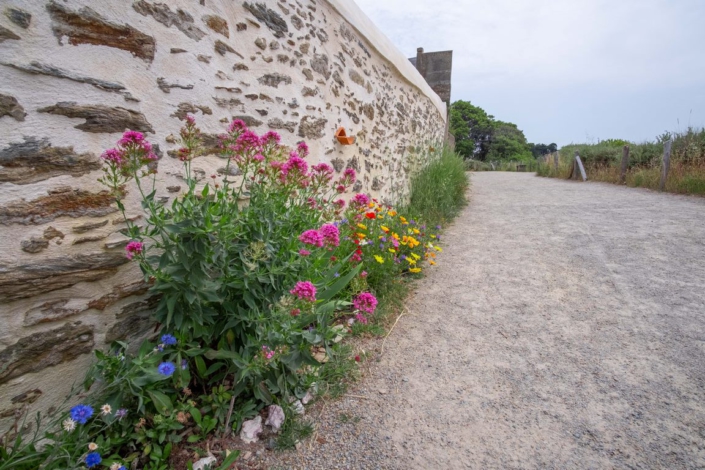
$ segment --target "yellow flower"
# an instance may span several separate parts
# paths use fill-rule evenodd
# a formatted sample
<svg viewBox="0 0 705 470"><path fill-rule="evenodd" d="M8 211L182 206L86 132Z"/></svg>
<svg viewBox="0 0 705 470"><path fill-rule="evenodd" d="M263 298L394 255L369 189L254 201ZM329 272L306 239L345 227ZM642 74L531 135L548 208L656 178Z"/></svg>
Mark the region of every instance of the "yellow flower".
<svg viewBox="0 0 705 470"><path fill-rule="evenodd" d="M374 255L374 257L378 263L382 264L386 261L385 260L382 256L376 255Z"/></svg>
<svg viewBox="0 0 705 470"><path fill-rule="evenodd" d="M408 270L412 273L417 273L421 272L421 268L412 268Z"/></svg>
<svg viewBox="0 0 705 470"><path fill-rule="evenodd" d="M441 247L437 246L435 248L438 252L442 252L443 251Z"/></svg>
<svg viewBox="0 0 705 470"><path fill-rule="evenodd" d="M407 225L408 224L407 219L402 216L399 216L400 220L403 225Z"/></svg>
<svg viewBox="0 0 705 470"><path fill-rule="evenodd" d="M397 240L399 240L399 235L395 233L392 233L392 237L396 239Z"/></svg>
<svg viewBox="0 0 705 470"><path fill-rule="evenodd" d="M413 231L414 234L420 234L420 231L418 229L414 228Z"/></svg>
<svg viewBox="0 0 705 470"><path fill-rule="evenodd" d="M396 250L392 248L389 248L389 252L394 253L396 253Z"/></svg>
<svg viewBox="0 0 705 470"><path fill-rule="evenodd" d="M389 216L393 217L397 215L397 212L393 210L390 210L388 213Z"/></svg>
<svg viewBox="0 0 705 470"><path fill-rule="evenodd" d="M359 223L358 222L357 227L363 230L366 230L367 228L367 226L363 224Z"/></svg>
<svg viewBox="0 0 705 470"><path fill-rule="evenodd" d="M416 260L411 258L412 257L408 257L407 260L410 265L416 265L417 261Z"/></svg>
<svg viewBox="0 0 705 470"><path fill-rule="evenodd" d="M366 235L362 233L357 233L358 238L363 239L367 236Z"/></svg>
<svg viewBox="0 0 705 470"><path fill-rule="evenodd" d="M436 237L436 235L431 234L430 237L435 239Z"/></svg>
<svg viewBox="0 0 705 470"><path fill-rule="evenodd" d="M410 255L414 257L414 259L419 260L420 258L420 256L418 254L414 253L413 253Z"/></svg>
<svg viewBox="0 0 705 470"><path fill-rule="evenodd" d="M436 264L435 261L431 260L429 260L429 264L431 265L435 265Z"/></svg>
<svg viewBox="0 0 705 470"><path fill-rule="evenodd" d="M389 228L383 225L379 228L382 228L380 229L386 233L390 232L389 231Z"/></svg>
<svg viewBox="0 0 705 470"><path fill-rule="evenodd" d="M368 205L369 208L371 208L375 207L375 203L374 202L370 202Z"/></svg>

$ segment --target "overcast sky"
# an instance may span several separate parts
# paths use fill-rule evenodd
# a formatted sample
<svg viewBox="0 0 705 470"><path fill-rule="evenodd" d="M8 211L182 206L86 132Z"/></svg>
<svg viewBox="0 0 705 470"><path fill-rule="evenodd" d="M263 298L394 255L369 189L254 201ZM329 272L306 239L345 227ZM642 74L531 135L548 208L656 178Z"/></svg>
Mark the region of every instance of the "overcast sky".
<svg viewBox="0 0 705 470"><path fill-rule="evenodd" d="M530 142L567 144L573 142L593 142L599 139L621 138L637 142L653 138L664 131L705 125L705 0L356 0L358 5L408 58L415 56L417 47L424 47L425 51L453 50L452 100L469 100L499 119L516 123Z"/></svg>

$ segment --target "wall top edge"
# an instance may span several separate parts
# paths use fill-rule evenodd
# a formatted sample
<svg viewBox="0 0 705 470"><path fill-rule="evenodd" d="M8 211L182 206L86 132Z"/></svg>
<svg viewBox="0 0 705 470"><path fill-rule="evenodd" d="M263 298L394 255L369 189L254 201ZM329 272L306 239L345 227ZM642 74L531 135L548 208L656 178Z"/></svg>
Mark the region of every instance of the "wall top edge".
<svg viewBox="0 0 705 470"><path fill-rule="evenodd" d="M447 119L446 105L434 91L409 60L366 15L353 0L324 0L344 18L383 56L413 85L429 98L440 112L443 122Z"/></svg>

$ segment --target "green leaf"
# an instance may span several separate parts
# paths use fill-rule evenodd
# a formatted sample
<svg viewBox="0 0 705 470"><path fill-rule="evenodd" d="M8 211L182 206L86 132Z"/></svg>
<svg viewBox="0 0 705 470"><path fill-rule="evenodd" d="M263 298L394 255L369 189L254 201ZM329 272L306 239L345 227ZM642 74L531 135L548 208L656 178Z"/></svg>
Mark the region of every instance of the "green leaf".
<svg viewBox="0 0 705 470"><path fill-rule="evenodd" d="M207 370L205 362L201 356L196 356L194 359L198 373L203 378L207 377L207 375L206 374Z"/></svg>
<svg viewBox="0 0 705 470"><path fill-rule="evenodd" d="M197 442L201 440L201 437L198 435L192 435L187 438L187 442L189 443L193 443Z"/></svg>
<svg viewBox="0 0 705 470"><path fill-rule="evenodd" d="M319 301L328 301L330 300L347 286L350 281L358 274L362 267L362 264L359 265L352 269L349 273L344 276L340 278L333 284L317 296Z"/></svg>
<svg viewBox="0 0 705 470"><path fill-rule="evenodd" d="M194 407L191 407L189 410L190 413L194 419L194 420L199 427L201 426L202 418L202 416L200 412L201 411Z"/></svg>
<svg viewBox="0 0 705 470"><path fill-rule="evenodd" d="M158 411L163 415L166 411L170 412L173 411L173 406L171 401L169 397L165 394L161 392L154 390L147 390L147 392L150 396Z"/></svg>
<svg viewBox="0 0 705 470"><path fill-rule="evenodd" d="M222 464L218 467L218 470L228 470L237 459L240 453L240 451L232 451L224 460Z"/></svg>
<svg viewBox="0 0 705 470"><path fill-rule="evenodd" d="M237 353L233 351L225 350L211 350L206 351L205 356L209 359L225 359L242 360L241 356Z"/></svg>

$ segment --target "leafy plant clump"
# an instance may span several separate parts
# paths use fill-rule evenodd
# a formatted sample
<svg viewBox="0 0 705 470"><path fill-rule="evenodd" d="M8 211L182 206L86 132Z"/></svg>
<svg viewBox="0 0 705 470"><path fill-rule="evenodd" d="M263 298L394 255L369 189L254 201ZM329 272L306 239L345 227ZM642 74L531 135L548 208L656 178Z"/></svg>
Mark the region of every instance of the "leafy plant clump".
<svg viewBox="0 0 705 470"><path fill-rule="evenodd" d="M109 351L96 351L97 362L87 375L82 403L69 409L62 407L43 423L38 414L33 436L28 436L21 422L5 438L0 450L0 469L142 468L152 470L169 468L169 459L174 446L204 441L215 433L238 432L243 422L265 412L265 407L276 403L284 408L314 390L323 390L327 380L342 381L341 371L350 369L341 353L340 338L374 317L378 302L375 293L400 275L420 273L422 263L434 264L437 235L421 221L402 217L394 208L359 193L348 203L341 197L356 181L355 171L347 168L339 178L326 162L308 166L308 147L301 141L294 150L281 145L279 135L271 131L259 137L237 119L220 138L226 176L199 181L191 167L192 160L204 153L200 131L190 116L180 134L185 192L168 207L155 200L156 160L151 145L140 132L127 131L114 148L103 152L104 174L100 181L111 191L127 227L126 256L138 264L153 296L159 300L152 317L160 332L135 347L116 341ZM137 190L145 216L139 225L127 216L126 195ZM288 424L291 436L305 434L305 425Z"/></svg>

